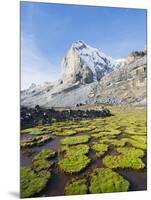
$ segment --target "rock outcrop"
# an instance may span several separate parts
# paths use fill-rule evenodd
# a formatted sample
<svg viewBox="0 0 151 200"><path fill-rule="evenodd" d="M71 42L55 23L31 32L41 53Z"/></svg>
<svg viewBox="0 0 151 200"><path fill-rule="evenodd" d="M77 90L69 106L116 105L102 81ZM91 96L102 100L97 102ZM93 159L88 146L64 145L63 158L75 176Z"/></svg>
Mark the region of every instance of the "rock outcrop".
<svg viewBox="0 0 151 200"><path fill-rule="evenodd" d="M134 61L139 59L145 56L146 55L146 51L135 51L131 52L128 56L128 57L126 61L127 64L130 64L134 62Z"/></svg>
<svg viewBox="0 0 151 200"><path fill-rule="evenodd" d="M146 102L146 95L147 63L146 56L144 52L139 53L139 55L134 53L130 54L133 59L132 58L130 63L130 56L128 57L126 65L120 68L115 70L109 74L104 77L103 77L98 86L96 96L96 101L100 102L100 103L121 104L135 104L139 105L147 103Z"/></svg>
<svg viewBox="0 0 151 200"><path fill-rule="evenodd" d="M28 108L22 107L21 110L21 124L22 128L25 128L37 125L46 124L50 124L50 123L55 121L60 122L58 121L75 120L88 119L92 119L96 117L107 117L112 116L111 111L105 108L101 108L100 110L79 110L73 109L75 110L67 109L61 111L53 109L49 109L41 108L38 105L34 108Z"/></svg>

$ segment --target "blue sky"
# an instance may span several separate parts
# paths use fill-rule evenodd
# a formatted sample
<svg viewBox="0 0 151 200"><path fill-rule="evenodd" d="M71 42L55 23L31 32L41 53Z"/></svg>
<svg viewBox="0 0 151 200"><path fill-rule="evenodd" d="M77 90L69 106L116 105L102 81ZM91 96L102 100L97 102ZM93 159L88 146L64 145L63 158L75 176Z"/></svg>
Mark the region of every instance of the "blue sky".
<svg viewBox="0 0 151 200"><path fill-rule="evenodd" d="M73 42L77 40L82 40L91 46L98 48L106 54L115 58L126 58L129 52L135 50L144 50L146 43L146 11L137 9L111 8L104 7L67 5L44 3L21 2L21 51L22 89L29 87L31 83L41 83L45 81L53 81L59 78L61 71L61 63L62 59L67 52Z"/></svg>

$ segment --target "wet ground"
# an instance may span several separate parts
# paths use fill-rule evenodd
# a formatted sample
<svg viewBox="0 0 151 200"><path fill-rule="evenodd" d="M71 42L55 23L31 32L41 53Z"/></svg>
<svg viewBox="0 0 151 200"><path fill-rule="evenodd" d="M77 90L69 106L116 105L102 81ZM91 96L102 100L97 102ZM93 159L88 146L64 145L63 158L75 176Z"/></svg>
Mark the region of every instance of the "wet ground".
<svg viewBox="0 0 151 200"><path fill-rule="evenodd" d="M65 137L57 136L52 136L53 138L52 140L45 143L44 145L40 146L35 146L31 148L29 148L21 149L21 166L27 166L31 167L32 159L35 155L43 149L45 148L49 148L58 152L57 156L54 159L55 163L52 168L52 176L48 183L46 187L38 196L51 196L64 195L64 190L65 186L69 180L70 181L73 177L80 177L84 175L86 176L89 172L91 172L93 168L98 167L103 167L102 160L101 158L96 158L95 154L91 149L89 152L87 156L91 158L91 162L89 166L81 172L75 175L68 175L60 171L57 165L57 161L62 157L62 154L57 151L60 147L60 140ZM130 186L129 191L147 190L147 173L146 166L145 168L141 170L125 169L120 169L114 170L117 172L125 178L130 182ZM34 136L26 134L21 134L21 139L30 138ZM95 138L91 138L89 142L88 143L89 147L96 139ZM113 154L117 153L111 148L110 148L108 153ZM143 160L144 162L147 167L147 159L146 154ZM124 137L124 133L121 133L118 137L119 139L123 137ZM77 134L80 135L87 135L87 133L83 133L81 134ZM121 129L122 131L122 126Z"/></svg>

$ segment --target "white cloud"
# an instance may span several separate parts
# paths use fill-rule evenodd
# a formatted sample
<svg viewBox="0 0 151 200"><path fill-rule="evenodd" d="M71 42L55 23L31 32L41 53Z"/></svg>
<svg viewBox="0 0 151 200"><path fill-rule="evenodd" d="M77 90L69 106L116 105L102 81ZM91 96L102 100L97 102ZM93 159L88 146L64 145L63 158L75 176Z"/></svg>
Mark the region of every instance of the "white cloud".
<svg viewBox="0 0 151 200"><path fill-rule="evenodd" d="M22 34L21 37L21 89L23 89L27 88L33 83L39 84L44 82L47 81L53 81L58 79L60 74L59 73L58 71L59 67L55 66L52 65L50 60L49 60L43 56L42 52L37 48L36 41L33 35L28 35Z"/></svg>

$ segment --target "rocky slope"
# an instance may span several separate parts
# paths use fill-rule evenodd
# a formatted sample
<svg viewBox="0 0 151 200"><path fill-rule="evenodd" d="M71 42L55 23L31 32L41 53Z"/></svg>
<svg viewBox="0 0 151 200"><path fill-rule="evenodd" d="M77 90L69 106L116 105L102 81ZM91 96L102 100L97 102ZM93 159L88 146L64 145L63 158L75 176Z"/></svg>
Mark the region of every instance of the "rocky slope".
<svg viewBox="0 0 151 200"><path fill-rule="evenodd" d="M93 48L86 44L82 41L78 41L73 43L67 54L64 58L62 62L62 71L60 80L53 83L47 82L42 85L38 85L32 84L30 88L21 92L21 105L29 107L35 107L37 104L44 107L71 107L81 103L86 104L100 103L123 104L145 104L146 100L146 51L138 52L134 52L130 53L127 59L119 59L117 60L105 55L104 53L97 49Z"/></svg>
<svg viewBox="0 0 151 200"><path fill-rule="evenodd" d="M146 85L147 71L146 66L147 68L146 61L146 55L141 52L140 53L144 54L138 58L131 56L132 54L128 57L126 65L120 68L115 70L109 74L102 78L102 79L97 88L97 93L95 94L95 98L97 102L103 103L120 104L146 105Z"/></svg>

